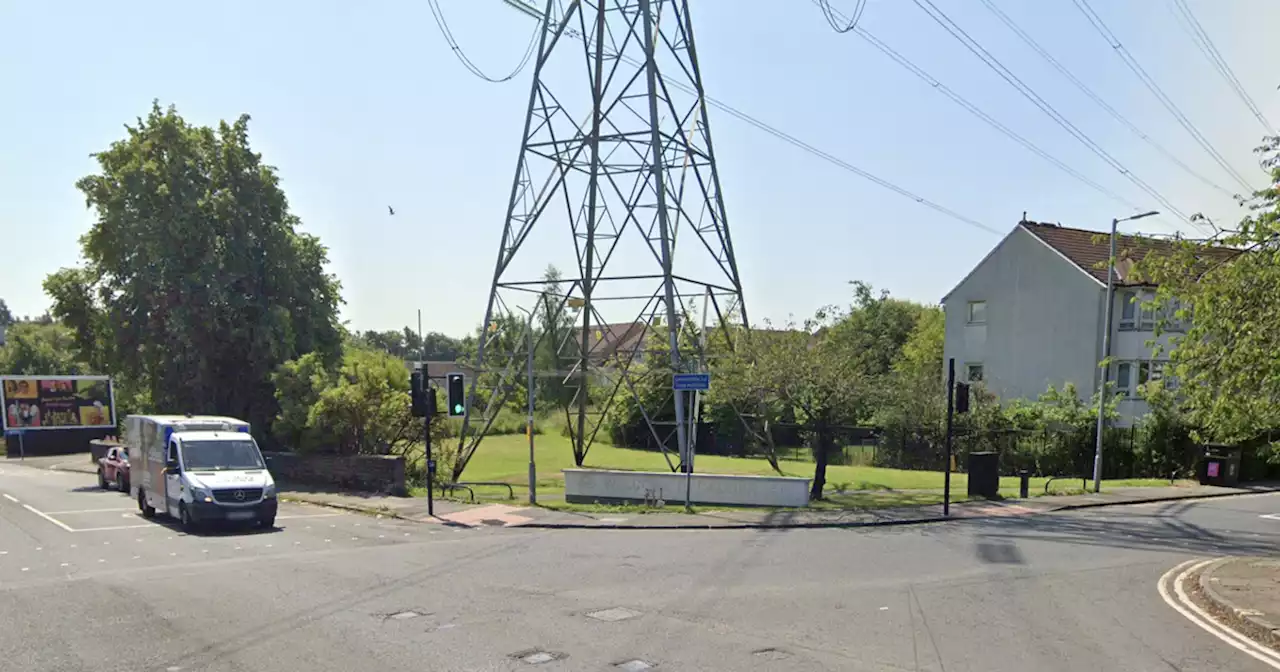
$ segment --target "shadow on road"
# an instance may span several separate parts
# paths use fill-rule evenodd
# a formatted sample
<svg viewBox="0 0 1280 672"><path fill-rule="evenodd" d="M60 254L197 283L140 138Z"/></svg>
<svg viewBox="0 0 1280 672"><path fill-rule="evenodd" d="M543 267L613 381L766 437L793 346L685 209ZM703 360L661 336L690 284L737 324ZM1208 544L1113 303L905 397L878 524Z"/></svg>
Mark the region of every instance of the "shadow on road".
<svg viewBox="0 0 1280 672"><path fill-rule="evenodd" d="M1188 520L1186 516L1197 504L1192 501L1169 503L1152 512L1067 513L975 521L981 528L982 543L993 544L1035 539L1044 541L1125 549L1163 551L1176 550L1215 555L1229 554L1250 555L1274 554L1280 547L1273 539L1258 538L1258 532L1224 527L1208 528Z"/></svg>

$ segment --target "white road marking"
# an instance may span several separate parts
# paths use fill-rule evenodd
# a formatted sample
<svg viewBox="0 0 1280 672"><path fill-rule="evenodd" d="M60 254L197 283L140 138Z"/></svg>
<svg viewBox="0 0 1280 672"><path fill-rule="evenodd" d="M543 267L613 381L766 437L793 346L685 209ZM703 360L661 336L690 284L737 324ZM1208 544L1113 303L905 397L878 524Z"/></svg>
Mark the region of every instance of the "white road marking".
<svg viewBox="0 0 1280 672"><path fill-rule="evenodd" d="M131 525L113 526L89 528L77 528L70 531L75 532L90 532L111 531L135 529L148 528L153 528L157 526L154 524L140 524L136 525Z"/></svg>
<svg viewBox="0 0 1280 672"><path fill-rule="evenodd" d="M1280 520L1280 514L1264 514L1259 517L1266 519L1273 520Z"/></svg>
<svg viewBox="0 0 1280 672"><path fill-rule="evenodd" d="M109 512L132 511L136 508L105 508L103 509L88 509L48 512L52 515L64 515L79 514L100 513Z"/></svg>
<svg viewBox="0 0 1280 672"><path fill-rule="evenodd" d="M45 513L40 511L29 505L23 504L22 506L27 510L69 532L74 532L75 530L59 520Z"/></svg>
<svg viewBox="0 0 1280 672"><path fill-rule="evenodd" d="M1159 581L1158 590L1161 597L1168 605L1195 624L1224 642L1275 669L1280 670L1280 655L1227 627L1219 623L1189 599L1183 587L1184 582L1188 575L1215 561L1213 560L1191 560L1178 565L1164 574ZM1177 598L1171 596L1166 586L1170 581L1173 585Z"/></svg>
<svg viewBox="0 0 1280 672"><path fill-rule="evenodd" d="M15 503L19 503L19 500L12 496L6 493L2 495L4 496L3 497L8 500Z"/></svg>
<svg viewBox="0 0 1280 672"><path fill-rule="evenodd" d="M285 515L278 515L277 519L281 520L286 519L296 519L319 518L343 516L347 514L339 513L323 513L319 514L307 514ZM306 529L310 529L309 525Z"/></svg>

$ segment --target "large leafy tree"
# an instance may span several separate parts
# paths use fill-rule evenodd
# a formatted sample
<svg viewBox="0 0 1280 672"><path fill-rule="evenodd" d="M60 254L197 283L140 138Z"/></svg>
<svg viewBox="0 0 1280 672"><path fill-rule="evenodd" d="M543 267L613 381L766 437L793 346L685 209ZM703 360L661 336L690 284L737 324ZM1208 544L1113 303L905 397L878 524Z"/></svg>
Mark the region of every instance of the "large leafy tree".
<svg viewBox="0 0 1280 672"><path fill-rule="evenodd" d="M1137 265L1143 276L1160 286L1154 301L1165 315L1161 329L1171 320L1189 324L1184 334L1172 334L1170 358L1180 393L1191 422L1202 429L1207 439L1232 442L1252 439L1280 427L1280 138L1271 137L1259 149L1263 166L1271 171L1271 186L1255 193L1250 203L1251 213L1234 229L1215 241L1181 241L1170 255L1149 255ZM1232 256L1210 248L1223 246L1243 251Z"/></svg>
<svg viewBox="0 0 1280 672"><path fill-rule="evenodd" d="M140 393L150 398L156 410L224 413L244 417L263 430L277 412L269 375L284 362L314 350L333 362L340 355L341 333L337 318L340 285L325 269L328 254L317 238L299 231L300 220L292 214L276 173L248 144L248 115L215 128L190 125L175 110L154 104L148 116L126 129L126 136L95 156L101 170L76 182L97 219L81 240L84 267L58 271L44 283L54 302L53 313L73 330L82 357L95 367L135 381Z"/></svg>
<svg viewBox="0 0 1280 672"><path fill-rule="evenodd" d="M7 328L6 344L0 348L0 374L21 375L76 375L89 373L87 365L77 358L73 332L61 325L56 323L18 322Z"/></svg>
<svg viewBox="0 0 1280 672"><path fill-rule="evenodd" d="M11 311L3 299L0 299L0 328L7 327L15 321Z"/></svg>

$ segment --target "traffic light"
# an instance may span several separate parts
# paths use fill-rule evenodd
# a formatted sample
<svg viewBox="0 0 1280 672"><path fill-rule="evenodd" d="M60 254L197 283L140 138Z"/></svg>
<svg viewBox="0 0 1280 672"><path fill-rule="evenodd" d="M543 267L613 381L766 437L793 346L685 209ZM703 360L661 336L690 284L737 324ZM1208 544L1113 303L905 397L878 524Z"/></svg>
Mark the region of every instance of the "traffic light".
<svg viewBox="0 0 1280 672"><path fill-rule="evenodd" d="M955 385L955 413L961 414L969 412L970 390L970 384L958 382Z"/></svg>
<svg viewBox="0 0 1280 672"><path fill-rule="evenodd" d="M411 373L411 413L413 417L427 417L427 412L426 397L423 372L420 370L416 370Z"/></svg>
<svg viewBox="0 0 1280 672"><path fill-rule="evenodd" d="M449 373L447 376L447 393L448 415L452 417L463 416L465 413L465 394L464 377L462 373Z"/></svg>

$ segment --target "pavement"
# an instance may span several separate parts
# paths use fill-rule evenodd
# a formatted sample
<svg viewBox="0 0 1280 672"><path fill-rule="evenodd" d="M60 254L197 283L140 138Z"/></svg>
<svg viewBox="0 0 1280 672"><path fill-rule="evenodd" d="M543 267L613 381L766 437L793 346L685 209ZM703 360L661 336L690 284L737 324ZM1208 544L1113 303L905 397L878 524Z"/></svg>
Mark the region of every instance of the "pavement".
<svg viewBox="0 0 1280 672"><path fill-rule="evenodd" d="M1195 577L1196 597L1216 618L1235 630L1274 650L1280 649L1280 557L1236 557L1217 560L1204 567Z"/></svg>
<svg viewBox="0 0 1280 672"><path fill-rule="evenodd" d="M0 668L30 671L273 672L571 670L847 670L1046 671L1087 669L1252 672L1277 669L1190 620L1164 598L1160 582L1172 569L1225 556L1275 557L1280 546L1280 493L1045 512L1040 515L973 518L954 524L813 529L653 530L640 534L609 530L434 525L293 503L283 504L276 531L234 529L188 535L162 519L142 520L125 495L97 489L93 474L34 468L0 460Z"/></svg>

